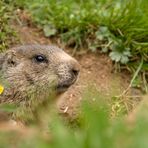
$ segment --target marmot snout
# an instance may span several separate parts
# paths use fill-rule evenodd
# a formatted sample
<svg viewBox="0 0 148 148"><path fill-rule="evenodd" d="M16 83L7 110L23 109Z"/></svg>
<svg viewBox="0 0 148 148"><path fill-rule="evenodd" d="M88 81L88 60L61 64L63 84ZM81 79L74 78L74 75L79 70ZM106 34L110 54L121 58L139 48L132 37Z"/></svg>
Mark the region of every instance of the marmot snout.
<svg viewBox="0 0 148 148"><path fill-rule="evenodd" d="M41 92L49 91L50 87L54 87L57 94L63 92L73 84L77 79L79 73L80 67L77 61L73 58L67 54L61 49L55 46L37 45L28 45L26 46L21 46L7 51L7 52L0 55L0 84L4 86L5 87L4 91L0 96L0 103L7 102L17 102L19 103L23 101L28 99L28 93L33 93L39 90L44 90Z"/></svg>

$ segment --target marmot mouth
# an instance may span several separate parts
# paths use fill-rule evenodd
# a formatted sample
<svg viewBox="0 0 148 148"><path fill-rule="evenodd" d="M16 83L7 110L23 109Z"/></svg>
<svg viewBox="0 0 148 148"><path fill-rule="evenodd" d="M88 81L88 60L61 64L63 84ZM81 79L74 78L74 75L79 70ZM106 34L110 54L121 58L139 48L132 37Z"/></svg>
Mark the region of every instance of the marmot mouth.
<svg viewBox="0 0 148 148"><path fill-rule="evenodd" d="M62 93L66 91L67 91L67 89L75 83L76 79L72 79L74 80L66 81L61 83L61 82L57 85L56 89L57 93Z"/></svg>
<svg viewBox="0 0 148 148"><path fill-rule="evenodd" d="M56 87L57 93L62 93L66 91L67 91L67 89L72 85L65 84L63 85L59 85Z"/></svg>

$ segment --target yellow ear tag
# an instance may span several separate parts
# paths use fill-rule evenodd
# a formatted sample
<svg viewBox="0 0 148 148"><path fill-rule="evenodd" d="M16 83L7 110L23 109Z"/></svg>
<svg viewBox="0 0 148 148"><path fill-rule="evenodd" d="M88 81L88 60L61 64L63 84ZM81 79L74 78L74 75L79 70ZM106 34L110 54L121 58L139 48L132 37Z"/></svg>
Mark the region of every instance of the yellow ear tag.
<svg viewBox="0 0 148 148"><path fill-rule="evenodd" d="M3 93L4 89L4 88L1 84L0 86L0 95Z"/></svg>

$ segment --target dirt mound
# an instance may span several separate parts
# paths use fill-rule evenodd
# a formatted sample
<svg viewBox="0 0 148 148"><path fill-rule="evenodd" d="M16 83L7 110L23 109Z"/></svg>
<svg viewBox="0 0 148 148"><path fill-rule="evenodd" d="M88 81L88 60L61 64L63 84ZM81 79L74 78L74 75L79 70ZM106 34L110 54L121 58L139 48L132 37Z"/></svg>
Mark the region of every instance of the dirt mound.
<svg viewBox="0 0 148 148"><path fill-rule="evenodd" d="M98 54L86 53L88 54L78 55L74 57L80 62L81 66L81 72L79 80L61 97L57 103L59 110L59 112L65 115L67 115L73 118L75 118L79 107L82 96L86 89L87 90L88 90L90 86L95 88L98 92L99 93L105 94L109 98L115 93L116 95L121 93L122 91L128 87L130 79L130 75L126 72L122 73L114 73L114 68L112 62L107 55L102 54ZM22 44L30 44L34 43L45 44L50 44L54 43L48 38L45 38L41 30L35 27L34 27L27 22L22 19L27 16L22 16L22 18L20 18L21 23L15 22L13 24L14 29L18 32L19 37ZM137 103L140 100L134 99L132 101L133 105ZM66 49L65 50L70 54L72 54L72 50ZM136 95L137 93L139 96L139 91L136 91ZM58 44L58 40L57 39L56 44ZM133 92L135 95L135 90ZM59 46L61 46L60 43Z"/></svg>

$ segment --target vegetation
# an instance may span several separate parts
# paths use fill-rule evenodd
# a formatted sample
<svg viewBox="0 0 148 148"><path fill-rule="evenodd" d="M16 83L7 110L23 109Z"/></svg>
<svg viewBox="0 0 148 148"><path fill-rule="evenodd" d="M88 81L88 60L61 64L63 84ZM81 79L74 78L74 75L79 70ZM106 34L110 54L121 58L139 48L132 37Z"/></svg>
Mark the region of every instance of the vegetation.
<svg viewBox="0 0 148 148"><path fill-rule="evenodd" d="M10 17L12 18L13 7L7 4L5 0L1 0L0 3L0 50L3 50L7 48L17 40L16 37L15 31L11 28L9 22L10 24Z"/></svg>
<svg viewBox="0 0 148 148"><path fill-rule="evenodd" d="M148 36L148 17L147 0L130 0L132 1L124 0L125 1L117 0L80 0L75 1L71 0L34 0L30 2L29 0L21 1L20 0L16 2L21 7L25 5L31 14L35 22L42 27L46 37L51 36L59 33L62 39L66 44L73 45L76 47L87 45L88 48L93 51L100 49L104 52L110 51L110 55L111 59L117 62L126 63L130 60L133 61L139 61L142 57L145 61L148 60L147 54L148 52L148 42L147 44Z"/></svg>
<svg viewBox="0 0 148 148"><path fill-rule="evenodd" d="M106 99L101 97L97 94L86 93L85 100L89 99L89 103L88 101L83 102L82 110L75 126L70 124L64 123L53 111L51 116L48 118L49 112L45 112L40 117L40 121L44 121L44 125L36 122L34 126L29 127L26 129L21 129L24 131L11 130L13 131L1 130L0 135L0 147L4 148L6 147L25 148L27 147L46 148L67 148L71 147L86 148L92 147L93 148L110 148L108 147L117 148L119 147L124 148L148 148L148 143L147 138L148 134L147 129L148 131L147 123L148 125L147 110L147 106L142 106L140 114L135 118L135 122L127 122L123 116L121 115L118 117L110 119L110 106L105 106L106 103L101 101ZM45 113L47 114L45 119ZM95 102L94 100L95 97ZM45 127L46 124L46 129Z"/></svg>

